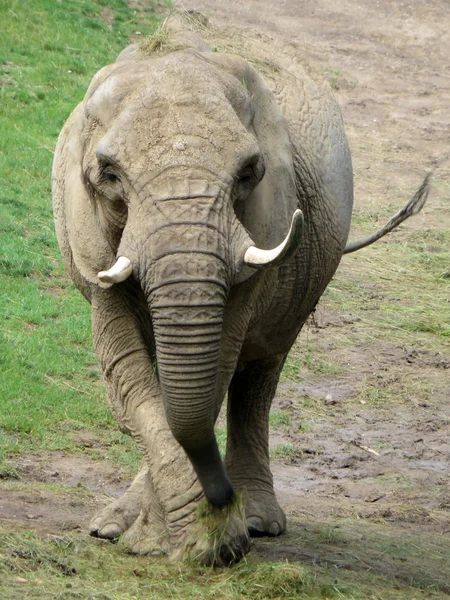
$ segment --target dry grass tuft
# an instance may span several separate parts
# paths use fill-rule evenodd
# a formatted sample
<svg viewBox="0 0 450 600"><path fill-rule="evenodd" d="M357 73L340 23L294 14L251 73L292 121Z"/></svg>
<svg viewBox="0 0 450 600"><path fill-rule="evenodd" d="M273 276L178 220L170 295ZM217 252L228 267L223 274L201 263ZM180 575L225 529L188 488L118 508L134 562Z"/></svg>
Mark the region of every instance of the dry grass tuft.
<svg viewBox="0 0 450 600"><path fill-rule="evenodd" d="M195 11L188 11L180 9L175 9L169 15L154 34L146 37L139 46L140 53L147 55L159 54L164 55L176 51L185 49L195 45L195 35L199 34L202 38L208 29L208 19L202 14ZM180 36L176 34L187 32L194 35Z"/></svg>
<svg viewBox="0 0 450 600"><path fill-rule="evenodd" d="M169 32L161 28L154 34L146 37L140 45L139 49L141 53L148 55L169 51L168 47L169 41Z"/></svg>
<svg viewBox="0 0 450 600"><path fill-rule="evenodd" d="M260 72L267 75L278 73L282 70L273 57L264 52L264 44L240 31L222 27L212 24L205 15L196 11L188 11L181 9L174 9L162 24L155 34L146 38L141 44L139 49L142 54L149 55L158 54L162 55L192 47L197 47L199 40L209 45L211 51L215 52L238 55L244 58Z"/></svg>

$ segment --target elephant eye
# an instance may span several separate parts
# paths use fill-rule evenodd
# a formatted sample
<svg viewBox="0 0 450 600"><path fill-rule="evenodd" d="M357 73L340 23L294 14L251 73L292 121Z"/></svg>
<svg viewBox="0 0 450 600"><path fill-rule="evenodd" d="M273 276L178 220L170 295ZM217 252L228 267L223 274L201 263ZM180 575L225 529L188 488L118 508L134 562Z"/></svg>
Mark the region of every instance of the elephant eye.
<svg viewBox="0 0 450 600"><path fill-rule="evenodd" d="M255 177L254 167L247 167L246 169L239 174L239 181L242 183L251 183Z"/></svg>
<svg viewBox="0 0 450 600"><path fill-rule="evenodd" d="M111 182L115 182L120 181L120 179L118 175L114 172L110 166L107 167L102 170L102 176L105 181Z"/></svg>
<svg viewBox="0 0 450 600"><path fill-rule="evenodd" d="M265 169L264 162L262 158L258 153L249 159L240 171L238 175L238 180L241 185L248 186L254 186L261 180L264 175Z"/></svg>
<svg viewBox="0 0 450 600"><path fill-rule="evenodd" d="M115 165L105 161L103 164L100 163L97 169L92 169L92 186L99 192L100 196L114 203L123 201L124 197L124 193L120 171Z"/></svg>

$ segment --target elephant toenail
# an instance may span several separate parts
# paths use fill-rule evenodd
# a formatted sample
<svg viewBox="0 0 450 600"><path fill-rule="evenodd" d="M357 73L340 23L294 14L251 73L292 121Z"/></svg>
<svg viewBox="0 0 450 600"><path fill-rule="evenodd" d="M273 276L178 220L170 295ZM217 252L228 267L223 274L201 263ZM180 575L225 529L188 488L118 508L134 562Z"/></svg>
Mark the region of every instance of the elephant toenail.
<svg viewBox="0 0 450 600"><path fill-rule="evenodd" d="M122 533L118 525L116 524L108 524L98 531L98 533L96 537L99 537L109 539L113 539L118 537Z"/></svg>
<svg viewBox="0 0 450 600"><path fill-rule="evenodd" d="M274 522L270 525L268 533L271 535L276 536L280 535L281 531L281 529L278 523L276 522Z"/></svg>
<svg viewBox="0 0 450 600"><path fill-rule="evenodd" d="M254 516L255 517L249 517L247 520L247 527L250 535L256 537L264 535L264 528L262 519L258 517Z"/></svg>

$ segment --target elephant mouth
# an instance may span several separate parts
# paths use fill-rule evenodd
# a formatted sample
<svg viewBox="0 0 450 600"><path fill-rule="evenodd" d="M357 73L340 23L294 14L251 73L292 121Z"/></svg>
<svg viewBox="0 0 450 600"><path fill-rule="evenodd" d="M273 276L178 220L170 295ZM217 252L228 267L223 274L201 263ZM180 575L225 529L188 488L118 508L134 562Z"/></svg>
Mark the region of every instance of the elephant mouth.
<svg viewBox="0 0 450 600"><path fill-rule="evenodd" d="M256 247L247 235L248 241L246 248L236 262L240 266L245 266L259 269L271 266L277 266L292 256L296 251L299 246L302 239L304 226L303 212L297 209L293 215L289 231L282 243L270 250L266 250ZM125 281L132 273L133 267L130 259L124 256L119 256L113 266L109 270L98 272L98 279L103 283L111 285ZM181 198L186 200L186 195ZM236 270L240 271L239 267Z"/></svg>

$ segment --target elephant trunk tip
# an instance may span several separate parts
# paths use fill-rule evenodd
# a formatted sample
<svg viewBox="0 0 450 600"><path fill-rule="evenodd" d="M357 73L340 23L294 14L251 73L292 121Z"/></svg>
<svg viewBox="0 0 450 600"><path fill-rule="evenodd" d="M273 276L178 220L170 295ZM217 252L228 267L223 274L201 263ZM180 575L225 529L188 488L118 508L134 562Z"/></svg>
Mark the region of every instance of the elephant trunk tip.
<svg viewBox="0 0 450 600"><path fill-rule="evenodd" d="M215 437L212 442L206 446L200 449L192 450L184 448L195 470L207 500L213 507L222 508L232 503L235 495L233 487L228 477L220 455Z"/></svg>
<svg viewBox="0 0 450 600"><path fill-rule="evenodd" d="M226 481L228 485L224 487L222 483L220 485L212 484L208 486L205 485L204 488L205 495L209 503L214 507L218 508L222 508L231 504L232 504L234 497L234 490L230 482Z"/></svg>

